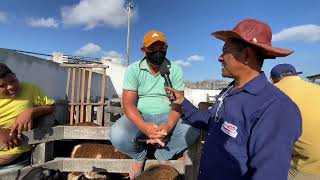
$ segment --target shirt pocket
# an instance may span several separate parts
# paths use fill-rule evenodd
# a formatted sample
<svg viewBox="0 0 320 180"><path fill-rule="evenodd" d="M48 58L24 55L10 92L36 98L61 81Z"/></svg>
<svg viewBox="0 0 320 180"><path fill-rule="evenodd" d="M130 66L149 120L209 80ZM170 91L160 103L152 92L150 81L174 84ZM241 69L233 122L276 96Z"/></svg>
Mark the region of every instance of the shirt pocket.
<svg viewBox="0 0 320 180"><path fill-rule="evenodd" d="M247 149L246 136L244 132L243 126L240 123L240 121L235 120L228 115L226 114L223 119L223 122L221 123L220 130L222 142L221 142L225 150L229 153L236 157L241 158L246 158L247 156Z"/></svg>

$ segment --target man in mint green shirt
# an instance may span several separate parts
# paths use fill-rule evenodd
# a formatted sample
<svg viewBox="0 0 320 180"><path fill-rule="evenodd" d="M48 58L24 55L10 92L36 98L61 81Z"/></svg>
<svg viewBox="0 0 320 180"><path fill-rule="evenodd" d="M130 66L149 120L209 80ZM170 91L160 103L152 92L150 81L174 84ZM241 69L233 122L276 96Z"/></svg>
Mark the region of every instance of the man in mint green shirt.
<svg viewBox="0 0 320 180"><path fill-rule="evenodd" d="M182 95L184 90L183 73L181 67L174 63L170 63L166 57L167 45L166 38L162 32L154 31L150 31L144 36L142 50L144 57L141 61L132 64L128 66L125 75L123 85L122 103L125 115L118 120L111 128L110 135L110 139L114 147L133 158L134 162L131 167L129 174L131 180L142 171L146 159L147 151L144 143L138 140L145 139L147 143L157 145L154 156L159 160L168 160L185 149L190 145L195 142L199 135L199 130L180 120L180 113L173 110L171 103L167 97L165 90L165 80L160 74L160 66L166 63L170 73L169 77L172 83L173 88L177 89Z"/></svg>

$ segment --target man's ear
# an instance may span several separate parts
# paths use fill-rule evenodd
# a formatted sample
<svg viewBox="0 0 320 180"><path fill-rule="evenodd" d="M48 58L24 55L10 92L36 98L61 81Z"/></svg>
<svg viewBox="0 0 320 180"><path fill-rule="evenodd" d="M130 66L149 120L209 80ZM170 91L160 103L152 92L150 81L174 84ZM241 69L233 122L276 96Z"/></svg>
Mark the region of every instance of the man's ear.
<svg viewBox="0 0 320 180"><path fill-rule="evenodd" d="M236 57L237 61L238 61L246 65L249 63L250 59L250 55L249 48L246 48L242 50L241 53L237 53L236 55L237 59Z"/></svg>
<svg viewBox="0 0 320 180"><path fill-rule="evenodd" d="M249 58L252 57L253 53L254 53L252 49L247 47L246 49L245 47L245 59L247 62Z"/></svg>
<svg viewBox="0 0 320 180"><path fill-rule="evenodd" d="M145 57L146 55L146 51L145 53L144 47L141 47L141 52L142 52Z"/></svg>

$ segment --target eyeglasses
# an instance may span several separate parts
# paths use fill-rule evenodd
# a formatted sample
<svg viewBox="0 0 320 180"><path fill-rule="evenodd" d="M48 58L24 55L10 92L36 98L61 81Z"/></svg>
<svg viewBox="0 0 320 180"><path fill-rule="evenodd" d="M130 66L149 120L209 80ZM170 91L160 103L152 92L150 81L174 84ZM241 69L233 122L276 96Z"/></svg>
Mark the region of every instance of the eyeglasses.
<svg viewBox="0 0 320 180"><path fill-rule="evenodd" d="M214 122L219 122L221 118L221 113L219 113L220 110L222 106L224 100L227 95L227 94L234 86L232 85L228 87L228 89L216 100L219 102L218 107L215 113L214 120Z"/></svg>

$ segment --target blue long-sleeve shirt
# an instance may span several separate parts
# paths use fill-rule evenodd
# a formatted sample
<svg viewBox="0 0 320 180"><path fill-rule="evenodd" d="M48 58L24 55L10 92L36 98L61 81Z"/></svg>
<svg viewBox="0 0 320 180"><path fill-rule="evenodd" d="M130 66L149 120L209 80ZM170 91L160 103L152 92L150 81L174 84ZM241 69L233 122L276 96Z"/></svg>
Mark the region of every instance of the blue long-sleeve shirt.
<svg viewBox="0 0 320 180"><path fill-rule="evenodd" d="M208 112L200 111L196 108L187 100L182 103L183 113L182 118L198 128L203 128L207 130L207 134L203 148L198 178L200 180L237 180L241 179L252 180L287 180L292 151L292 146L296 140L300 137L302 129L300 111L293 101L268 81L263 72L260 75L246 84L243 88L235 90L229 87L229 91L222 91L219 96L218 100Z"/></svg>

